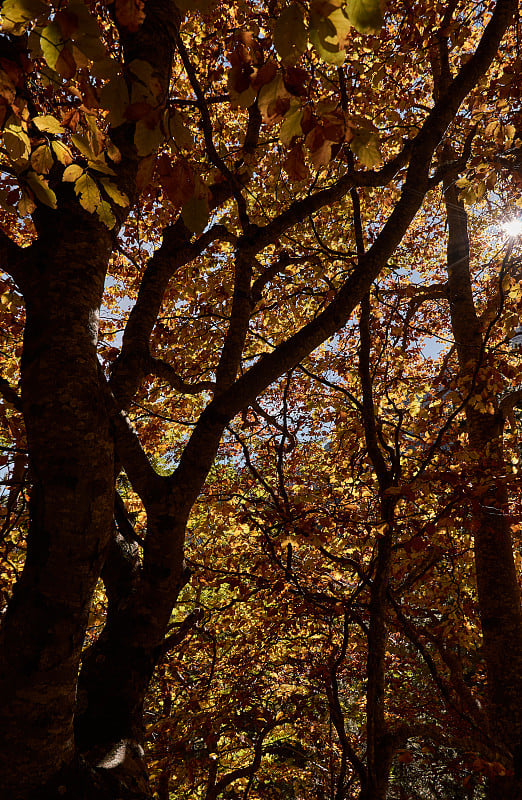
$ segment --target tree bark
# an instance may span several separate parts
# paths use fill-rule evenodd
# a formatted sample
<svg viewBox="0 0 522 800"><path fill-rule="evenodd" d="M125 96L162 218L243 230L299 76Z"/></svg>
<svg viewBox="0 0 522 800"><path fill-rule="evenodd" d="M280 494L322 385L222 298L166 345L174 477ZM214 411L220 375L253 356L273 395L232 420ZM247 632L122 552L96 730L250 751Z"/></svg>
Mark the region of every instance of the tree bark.
<svg viewBox="0 0 522 800"><path fill-rule="evenodd" d="M28 443L33 487L30 506L31 517L25 566L2 625L0 644L0 695L1 721L0 772L5 796L16 798L43 784L75 757L73 729L77 675L91 599L111 534L113 511L113 446L108 416L99 384L96 352L98 321L105 273L112 244L108 231L89 214L67 215L57 226L51 214L46 212L38 244L33 245L24 289L27 316L22 364L22 403Z"/></svg>
<svg viewBox="0 0 522 800"><path fill-rule="evenodd" d="M462 391L467 398L466 419L469 452L475 463L474 495L481 500L470 505L470 517L474 534L474 548L478 595L488 680L490 725L504 750L511 756L514 778L495 780L492 789L495 798L514 800L522 795L522 612L508 516L508 495L503 478L506 469L502 443L502 417L495 395L488 390L488 370L481 324L475 309L471 282L466 211L453 182L445 184L445 197L449 231L447 251L448 286L451 322L457 350ZM486 401L490 404L489 410L483 409Z"/></svg>

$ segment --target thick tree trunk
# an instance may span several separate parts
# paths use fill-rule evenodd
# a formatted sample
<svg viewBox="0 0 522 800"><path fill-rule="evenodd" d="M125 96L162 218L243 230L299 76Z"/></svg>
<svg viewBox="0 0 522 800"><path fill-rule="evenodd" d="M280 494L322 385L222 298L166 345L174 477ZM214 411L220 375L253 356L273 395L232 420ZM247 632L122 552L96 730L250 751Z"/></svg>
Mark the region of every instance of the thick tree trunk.
<svg viewBox="0 0 522 800"><path fill-rule="evenodd" d="M454 184L446 184L445 195L449 227L448 254L448 284L451 320L459 361L459 371L464 393L470 395L466 408L466 419L470 453L476 464L475 498L480 497L478 509L476 501L470 505L474 534L474 545L478 595L488 681L491 729L512 759L514 779L500 779L492 788L493 796L501 800L513 800L522 796L522 610L508 518L508 498L503 478L505 471L502 444L502 419L495 396L488 389L488 372L480 323L475 310L471 285L466 212ZM484 402L485 397L492 403L489 411L477 405L476 400Z"/></svg>
<svg viewBox="0 0 522 800"><path fill-rule="evenodd" d="M87 214L67 220L57 229L52 214L48 213L38 242L33 248L31 267L24 289L27 315L22 366L22 402L28 442L33 487L30 506L31 518L25 566L2 625L0 644L0 771L4 797L24 798L73 761L75 752L73 727L78 669L92 595L98 579L113 525L113 446L107 410L100 390L96 351L99 310L111 244L110 233Z"/></svg>

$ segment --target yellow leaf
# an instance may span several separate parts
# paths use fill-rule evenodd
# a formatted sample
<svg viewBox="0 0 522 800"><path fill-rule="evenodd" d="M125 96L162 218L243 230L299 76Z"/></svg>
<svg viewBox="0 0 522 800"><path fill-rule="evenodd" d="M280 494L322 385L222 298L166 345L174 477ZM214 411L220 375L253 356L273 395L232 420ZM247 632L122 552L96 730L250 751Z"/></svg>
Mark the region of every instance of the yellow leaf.
<svg viewBox="0 0 522 800"><path fill-rule="evenodd" d="M74 134L70 137L72 142L82 155L91 160L96 160L97 154L92 151L91 146L88 140L83 135Z"/></svg>
<svg viewBox="0 0 522 800"><path fill-rule="evenodd" d="M3 134L4 144L10 158L14 163L22 166L28 163L30 151L30 141L28 136L22 128L15 123L11 123L4 129Z"/></svg>
<svg viewBox="0 0 522 800"><path fill-rule="evenodd" d="M36 173L47 174L54 164L54 161L51 149L48 145L41 145L34 150L31 156L31 165Z"/></svg>
<svg viewBox="0 0 522 800"><path fill-rule="evenodd" d="M52 149L55 155L59 162L66 166L72 163L73 159L72 155L68 147L61 142L57 141L53 141L51 144Z"/></svg>
<svg viewBox="0 0 522 800"><path fill-rule="evenodd" d="M113 229L116 223L116 219L108 202L102 200L96 208L96 212L99 218L106 226L109 230Z"/></svg>
<svg viewBox="0 0 522 800"><path fill-rule="evenodd" d="M46 180L32 171L27 174L26 179L36 198L42 203L53 209L57 209L57 199L54 191L49 188L47 180Z"/></svg>
<svg viewBox="0 0 522 800"><path fill-rule="evenodd" d="M76 164L72 164L64 170L62 180L65 182L74 182L84 173L84 169Z"/></svg>
<svg viewBox="0 0 522 800"><path fill-rule="evenodd" d="M120 191L118 187L112 182L106 178L101 178L100 182L102 184L105 191L112 200L119 205L125 207L129 205L129 199L125 193Z"/></svg>
<svg viewBox="0 0 522 800"><path fill-rule="evenodd" d="M33 118L32 122L40 131L55 134L64 134L64 129L55 117L48 115L42 115Z"/></svg>
<svg viewBox="0 0 522 800"><path fill-rule="evenodd" d="M76 181L74 186L76 194L79 196L80 204L88 211L92 213L95 211L100 202L100 195L98 187L96 183L87 173L83 173Z"/></svg>

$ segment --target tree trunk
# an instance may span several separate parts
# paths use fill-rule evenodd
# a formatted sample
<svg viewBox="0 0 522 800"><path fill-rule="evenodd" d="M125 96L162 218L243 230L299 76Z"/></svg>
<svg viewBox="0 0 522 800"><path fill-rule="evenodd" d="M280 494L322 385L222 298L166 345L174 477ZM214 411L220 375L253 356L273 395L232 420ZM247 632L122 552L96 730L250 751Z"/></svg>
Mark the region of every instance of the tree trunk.
<svg viewBox="0 0 522 800"><path fill-rule="evenodd" d="M445 194L449 232L447 259L449 300L452 327L458 354L460 378L463 382L463 394L469 395L466 407L466 421L470 453L476 464L476 477L474 481L475 498L480 497L478 511L475 504L469 506L474 534L474 545L478 595L488 681L491 729L511 758L515 778L499 779L492 788L493 796L499 800L513 800L522 796L521 768L522 742L522 612L508 517L508 497L503 478L505 471L502 443L502 417L494 394L488 390L488 371L481 325L475 309L471 285L466 211L453 183L446 183ZM492 403L490 409L486 410L474 402L485 398Z"/></svg>
<svg viewBox="0 0 522 800"><path fill-rule="evenodd" d="M74 760L73 720L76 701L76 682L91 600L113 527L114 458L108 413L100 390L96 352L99 308L112 241L108 230L89 214L70 215L56 228L52 213L46 213L38 243L31 249L24 291L27 315L22 366L22 402L28 442L33 490L30 503L31 518L25 566L2 625L0 644L0 768L3 796L11 798L26 797Z"/></svg>

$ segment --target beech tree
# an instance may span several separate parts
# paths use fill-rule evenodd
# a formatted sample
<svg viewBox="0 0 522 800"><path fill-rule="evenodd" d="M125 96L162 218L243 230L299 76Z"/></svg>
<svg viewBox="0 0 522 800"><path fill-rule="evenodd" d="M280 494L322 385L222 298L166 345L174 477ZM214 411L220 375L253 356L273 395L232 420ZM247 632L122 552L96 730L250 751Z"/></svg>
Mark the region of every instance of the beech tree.
<svg viewBox="0 0 522 800"><path fill-rule="evenodd" d="M356 574L368 596L364 643L349 644L347 615L324 643L323 686L341 749L334 796L376 800L389 795L391 762L412 732L390 727L385 689L392 614L429 664L429 649L397 591L392 552L403 542L397 507L405 497L419 518L437 516L449 482L444 464L447 431L470 455L462 485L471 498L465 514L452 495L446 504L472 535L487 685L485 709L466 698L487 743L491 796L513 799L521 796L522 696L522 614L510 527L517 504L505 471L515 444L502 436L520 398L514 372L499 374L493 344L514 331L519 295L513 246L481 270L481 291L493 294L483 309L474 294L466 203L484 200L492 191L514 205L519 171L520 59L516 0L399 3L391 9L376 0L212 4L195 0L115 0L111 3L4 0L0 43L1 223L3 345L2 418L7 492L3 519L6 608L0 634L1 775L6 798L151 798L144 744L144 707L151 684L158 693L163 660L203 618L195 606L182 621L173 609L192 572L184 559L186 540L211 554L200 496L214 463L233 488L223 455L238 440L241 464L254 466L233 420L263 419L287 435L285 415L295 375L324 344L321 387L330 384L336 343L355 336L356 384L345 358L345 397L354 396L360 426L349 435L348 464L363 440L374 498L373 570ZM405 336L418 312L432 330L448 330L428 302L442 297L455 346L447 358L454 375L444 386L455 406L431 443L427 423L440 421L418 396L408 412L394 399L397 420L410 413L419 442L428 442L427 461L403 480L400 423L388 441L374 393L390 391L386 370L371 364L380 329L371 310L391 298L385 322ZM298 702L283 702L270 718L257 713L252 763L222 775L215 759L207 762L206 798L216 798L238 779L245 797L275 728L296 720ZM349 653L362 651L367 661L365 746L348 738L338 678ZM404 265L435 264L447 242L446 272L437 284L414 290L402 280ZM308 425L332 423L313 380L309 385ZM299 520L272 494L272 519L295 529ZM406 491L430 468L434 500ZM344 486L345 502L364 507L363 476L357 487ZM285 454L281 448L275 466L280 497L285 498ZM310 427L296 448L303 460L312 448ZM295 580L288 541L284 579ZM453 679L450 648L440 649ZM168 797L171 776L166 768L162 795Z"/></svg>

